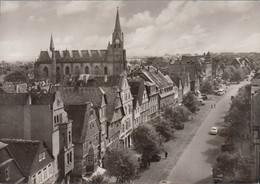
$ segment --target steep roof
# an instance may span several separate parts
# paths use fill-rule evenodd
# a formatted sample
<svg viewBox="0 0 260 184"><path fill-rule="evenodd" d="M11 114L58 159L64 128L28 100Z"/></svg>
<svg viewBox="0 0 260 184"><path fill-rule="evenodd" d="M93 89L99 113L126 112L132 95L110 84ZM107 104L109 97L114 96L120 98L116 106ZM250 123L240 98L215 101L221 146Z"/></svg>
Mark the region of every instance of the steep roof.
<svg viewBox="0 0 260 184"><path fill-rule="evenodd" d="M119 95L119 91L118 87L101 87L104 91L106 93L107 99L108 104L106 108L107 121L110 122L112 121L114 114L115 109L117 109L121 107L122 107L122 105L121 100ZM115 117L118 118L123 118L121 117Z"/></svg>
<svg viewBox="0 0 260 184"><path fill-rule="evenodd" d="M100 128L98 125L97 120L98 122L94 108L92 107L92 103L87 102L87 103L69 105L66 109L69 119L73 120L72 125L72 133L73 139L72 139L74 143L84 143L87 138L87 136L91 136L92 135L87 135L88 129L89 124L88 123L93 120L96 119L96 123L98 128Z"/></svg>
<svg viewBox="0 0 260 184"><path fill-rule="evenodd" d="M175 85L172 81L171 83L170 80L162 74L159 70L152 66L148 66L148 67L139 68L139 69L133 71L133 73L140 73L144 75L145 76L140 76L143 78L146 80L147 80L156 84L157 87L162 88L172 85L176 86Z"/></svg>
<svg viewBox="0 0 260 184"><path fill-rule="evenodd" d="M39 160L38 155L40 151L47 150L47 148L42 141L37 140L33 140L13 139L0 139L3 142L8 144L8 148L10 151L12 155L19 165L24 173L27 177L36 172L43 167L54 160L52 155L50 155L48 151L46 152L45 157L46 157L43 161L39 162Z"/></svg>

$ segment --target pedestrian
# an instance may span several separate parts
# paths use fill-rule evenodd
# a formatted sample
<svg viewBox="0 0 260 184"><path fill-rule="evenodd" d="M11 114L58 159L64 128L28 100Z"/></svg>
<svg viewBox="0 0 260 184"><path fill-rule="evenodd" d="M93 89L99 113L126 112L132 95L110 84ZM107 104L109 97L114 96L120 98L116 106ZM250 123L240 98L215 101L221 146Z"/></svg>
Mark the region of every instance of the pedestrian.
<svg viewBox="0 0 260 184"><path fill-rule="evenodd" d="M168 154L167 150L165 153L165 158L167 158Z"/></svg>

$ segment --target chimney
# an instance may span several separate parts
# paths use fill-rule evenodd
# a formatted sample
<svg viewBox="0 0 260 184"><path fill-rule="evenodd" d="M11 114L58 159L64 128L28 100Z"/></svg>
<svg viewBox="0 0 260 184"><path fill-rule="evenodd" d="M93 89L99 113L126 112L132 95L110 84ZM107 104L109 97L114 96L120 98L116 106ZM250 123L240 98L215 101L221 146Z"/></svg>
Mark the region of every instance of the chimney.
<svg viewBox="0 0 260 184"><path fill-rule="evenodd" d="M16 93L19 93L19 86L17 85L15 86L16 90Z"/></svg>

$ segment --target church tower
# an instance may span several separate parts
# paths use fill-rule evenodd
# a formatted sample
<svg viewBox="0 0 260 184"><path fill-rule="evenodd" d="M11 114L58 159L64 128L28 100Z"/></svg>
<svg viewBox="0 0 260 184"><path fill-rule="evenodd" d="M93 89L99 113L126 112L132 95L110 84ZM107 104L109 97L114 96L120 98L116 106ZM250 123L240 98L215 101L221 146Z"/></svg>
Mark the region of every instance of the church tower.
<svg viewBox="0 0 260 184"><path fill-rule="evenodd" d="M50 46L49 48L52 53L51 62L51 82L54 84L56 84L56 64L55 51L53 39L51 34Z"/></svg>
<svg viewBox="0 0 260 184"><path fill-rule="evenodd" d="M126 70L126 52L124 49L124 36L121 28L119 16L119 9L117 8L116 18L115 23L114 31L112 35L112 42L108 47L108 62L114 63L113 64L113 71L112 73L116 75L120 74L124 71Z"/></svg>

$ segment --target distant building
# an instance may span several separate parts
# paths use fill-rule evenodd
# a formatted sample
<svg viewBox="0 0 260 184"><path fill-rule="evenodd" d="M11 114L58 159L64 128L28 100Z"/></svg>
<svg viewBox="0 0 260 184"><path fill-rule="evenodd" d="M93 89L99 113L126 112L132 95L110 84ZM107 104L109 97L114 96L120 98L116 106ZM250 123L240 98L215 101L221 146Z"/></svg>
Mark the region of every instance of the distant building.
<svg viewBox="0 0 260 184"><path fill-rule="evenodd" d="M181 60L177 60L170 63L169 68L169 74L170 76L174 74L175 73L183 73L188 72L190 77L190 89L191 91L195 91L199 89L200 83L204 76L206 77L205 73L208 73L206 69L205 70L205 66L209 66L208 65L204 59L202 60L203 57L199 56L182 56ZM201 63L206 63L204 64Z"/></svg>
<svg viewBox="0 0 260 184"><path fill-rule="evenodd" d="M108 43L107 50L67 50L61 51L55 50L53 40L51 36L50 51L41 51L40 55L35 64L35 66L46 73L49 78L54 83L59 82L63 79L65 75L93 74L100 75L118 75L127 69L126 52L124 48L124 36L121 27L119 17L119 13L117 9L117 12L114 31L112 35L112 44Z"/></svg>
<svg viewBox="0 0 260 184"><path fill-rule="evenodd" d="M81 178L88 174L92 174L96 169L98 165L100 148L100 125L94 108L92 103L87 102L85 103L77 103L68 105L67 109L68 117L73 121L72 126L72 139L74 146L74 168L72 172L73 177Z"/></svg>
<svg viewBox="0 0 260 184"><path fill-rule="evenodd" d="M158 89L159 95L159 105L158 109L161 110L167 106L173 105L177 102L178 96L178 88L170 78L168 75L164 75L157 69L152 66L147 66L149 67L143 67L135 70L129 75L132 77L140 76L142 78L146 81L150 82L155 84Z"/></svg>
<svg viewBox="0 0 260 184"><path fill-rule="evenodd" d="M13 157L10 151L5 143L1 142L0 143L0 183L25 183L26 181L26 179L21 169L21 168Z"/></svg>
<svg viewBox="0 0 260 184"><path fill-rule="evenodd" d="M244 60L243 60L240 58L235 58L231 61L231 65L232 65L236 68L243 68L241 67L245 66L245 64Z"/></svg>
<svg viewBox="0 0 260 184"><path fill-rule="evenodd" d="M11 139L1 139L1 141L7 144L8 144L8 148L10 151L15 160L18 164L22 170L26 178L25 182L29 184L44 183L54 183L56 179L55 175L54 166L54 157L48 152L50 152L47 147L43 142L44 141L33 140Z"/></svg>
<svg viewBox="0 0 260 184"><path fill-rule="evenodd" d="M128 82L130 86L131 92L131 93L134 99L135 106L137 105L137 101L138 101L138 105L140 110L140 117L137 119L135 119L135 123L133 124L137 124L141 123L141 124L148 121L148 117L149 113L148 114L149 108L149 102L147 89L144 83L145 81L141 78L137 79L128 79Z"/></svg>

